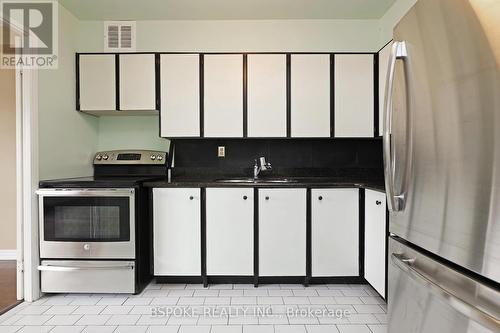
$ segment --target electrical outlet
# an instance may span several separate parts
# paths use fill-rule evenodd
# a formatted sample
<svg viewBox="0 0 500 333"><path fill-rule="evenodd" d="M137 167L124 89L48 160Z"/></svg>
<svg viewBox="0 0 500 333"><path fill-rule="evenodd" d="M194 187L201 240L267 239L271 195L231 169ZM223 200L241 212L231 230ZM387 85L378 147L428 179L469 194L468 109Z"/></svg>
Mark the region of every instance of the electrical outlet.
<svg viewBox="0 0 500 333"><path fill-rule="evenodd" d="M218 146L218 157L221 158L225 157L225 146Z"/></svg>

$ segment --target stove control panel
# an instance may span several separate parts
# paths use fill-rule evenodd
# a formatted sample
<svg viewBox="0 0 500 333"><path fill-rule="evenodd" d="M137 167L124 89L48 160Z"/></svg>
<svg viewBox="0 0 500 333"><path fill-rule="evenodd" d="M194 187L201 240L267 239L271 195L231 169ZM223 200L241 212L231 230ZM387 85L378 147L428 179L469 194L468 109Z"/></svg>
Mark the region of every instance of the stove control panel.
<svg viewBox="0 0 500 333"><path fill-rule="evenodd" d="M167 162L168 153L160 151L142 150L115 150L113 151L104 151L96 153L94 157L93 165L161 165L165 165Z"/></svg>

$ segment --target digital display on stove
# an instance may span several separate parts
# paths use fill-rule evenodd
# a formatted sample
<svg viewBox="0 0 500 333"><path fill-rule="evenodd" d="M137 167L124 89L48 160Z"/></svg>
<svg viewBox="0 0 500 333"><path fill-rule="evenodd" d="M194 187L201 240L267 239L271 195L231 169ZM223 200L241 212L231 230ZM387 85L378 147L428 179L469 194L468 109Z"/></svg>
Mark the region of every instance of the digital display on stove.
<svg viewBox="0 0 500 333"><path fill-rule="evenodd" d="M122 154L118 154L117 159L117 160L130 161L136 161L141 159L141 154L133 153L124 153Z"/></svg>

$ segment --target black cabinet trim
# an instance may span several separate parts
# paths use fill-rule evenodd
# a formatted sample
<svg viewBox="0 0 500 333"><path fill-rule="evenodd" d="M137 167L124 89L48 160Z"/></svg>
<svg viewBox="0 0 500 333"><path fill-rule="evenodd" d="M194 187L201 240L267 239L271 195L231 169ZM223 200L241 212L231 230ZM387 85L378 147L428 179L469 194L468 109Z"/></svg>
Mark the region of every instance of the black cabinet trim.
<svg viewBox="0 0 500 333"><path fill-rule="evenodd" d="M291 54L287 52L286 57L286 136L287 138L291 138Z"/></svg>
<svg viewBox="0 0 500 333"><path fill-rule="evenodd" d="M335 137L335 54L331 53L333 54L330 54L330 137Z"/></svg>
<svg viewBox="0 0 500 333"><path fill-rule="evenodd" d="M259 192L258 188L254 188L254 231L254 270L253 283L256 288L259 283Z"/></svg>
<svg viewBox="0 0 500 333"><path fill-rule="evenodd" d="M115 54L115 97L116 101L115 102L116 106L116 110L119 111L120 109L120 83L119 85L120 79L120 66L119 68L120 61L119 54Z"/></svg>
<svg viewBox="0 0 500 333"><path fill-rule="evenodd" d="M200 135L200 139L204 137L204 54L200 54L199 57L199 93L200 97L199 104L199 108L200 116L199 114L200 127L199 131Z"/></svg>
<svg viewBox="0 0 500 333"><path fill-rule="evenodd" d="M376 52L373 56L373 67L374 89L374 137L378 137L381 133L379 133L379 111L380 113L379 106L379 56Z"/></svg>
<svg viewBox="0 0 500 333"><path fill-rule="evenodd" d="M248 61L247 54L243 54L243 93L243 137L246 138L248 137Z"/></svg>
<svg viewBox="0 0 500 333"><path fill-rule="evenodd" d="M208 275L207 278L208 284L252 284L254 279L253 276L239 275Z"/></svg>
<svg viewBox="0 0 500 333"><path fill-rule="evenodd" d="M312 208L311 193L311 189L307 187L306 194L306 276L304 282L304 286L308 286L310 282L312 274Z"/></svg>
<svg viewBox="0 0 500 333"><path fill-rule="evenodd" d="M155 54L155 100L156 110L160 111L161 109L161 82L160 75L161 71L160 54Z"/></svg>
<svg viewBox="0 0 500 333"><path fill-rule="evenodd" d="M364 278L364 259L365 243L364 245L365 237L364 235L365 231L365 189L359 189L359 208L358 206L359 212L359 251L358 255L359 257L358 261L359 265L359 276Z"/></svg>
<svg viewBox="0 0 500 333"><path fill-rule="evenodd" d="M206 261L207 263L206 244L206 189L201 187L200 191L201 201L200 199L201 215L201 272L201 276L203 284L206 288L208 286L207 273L207 266Z"/></svg>
<svg viewBox="0 0 500 333"><path fill-rule="evenodd" d="M366 280L361 276L338 276L336 277L311 277L310 282L310 284L367 284Z"/></svg>
<svg viewBox="0 0 500 333"><path fill-rule="evenodd" d="M76 101L76 110L79 111L80 111L80 65L80 56L77 52L75 55L75 61L76 81L76 86L75 84L76 89L75 93Z"/></svg>
<svg viewBox="0 0 500 333"><path fill-rule="evenodd" d="M155 279L157 283L181 283L198 284L203 283L203 280L201 276L155 276Z"/></svg>
<svg viewBox="0 0 500 333"><path fill-rule="evenodd" d="M161 72L161 55L159 54L155 54L155 86L156 92L155 90L156 98L156 107L159 113L158 114L158 121L159 125L158 130L160 139L162 136L161 127ZM171 145L172 147L172 142Z"/></svg>
<svg viewBox="0 0 500 333"><path fill-rule="evenodd" d="M393 39L390 40L386 43L376 52L377 54L381 51L388 45L392 42L393 42Z"/></svg>

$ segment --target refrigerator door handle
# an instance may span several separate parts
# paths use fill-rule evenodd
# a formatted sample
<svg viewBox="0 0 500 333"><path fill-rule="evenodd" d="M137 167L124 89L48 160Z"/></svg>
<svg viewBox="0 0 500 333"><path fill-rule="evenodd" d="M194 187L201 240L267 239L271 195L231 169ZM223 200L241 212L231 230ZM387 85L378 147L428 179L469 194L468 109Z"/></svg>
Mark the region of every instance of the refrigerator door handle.
<svg viewBox="0 0 500 333"><path fill-rule="evenodd" d="M406 165L404 171L404 188L400 194L395 194L394 183L394 174L396 166L392 140L391 139L393 110L393 95L396 60L404 60L404 70L407 93L408 98L410 98L409 89L410 83L409 78L409 65L407 61L408 56L406 42L404 41L397 41L393 43L389 60L388 69L386 80L386 85L384 111L383 146L384 167L385 179L385 185L387 193L388 208L390 212L395 212L402 211L405 206L405 194L409 179L411 163L410 159L412 155L411 150L412 128L410 110L410 103L407 103L407 113L408 129L406 134L407 152Z"/></svg>
<svg viewBox="0 0 500 333"><path fill-rule="evenodd" d="M441 285L428 277L415 266L416 258L406 258L403 254L392 253L391 260L393 264L412 278L425 286L436 294L440 296L440 298L455 310L472 319L485 327L492 329L494 331L498 330L500 326L500 319L490 314L449 292Z"/></svg>

